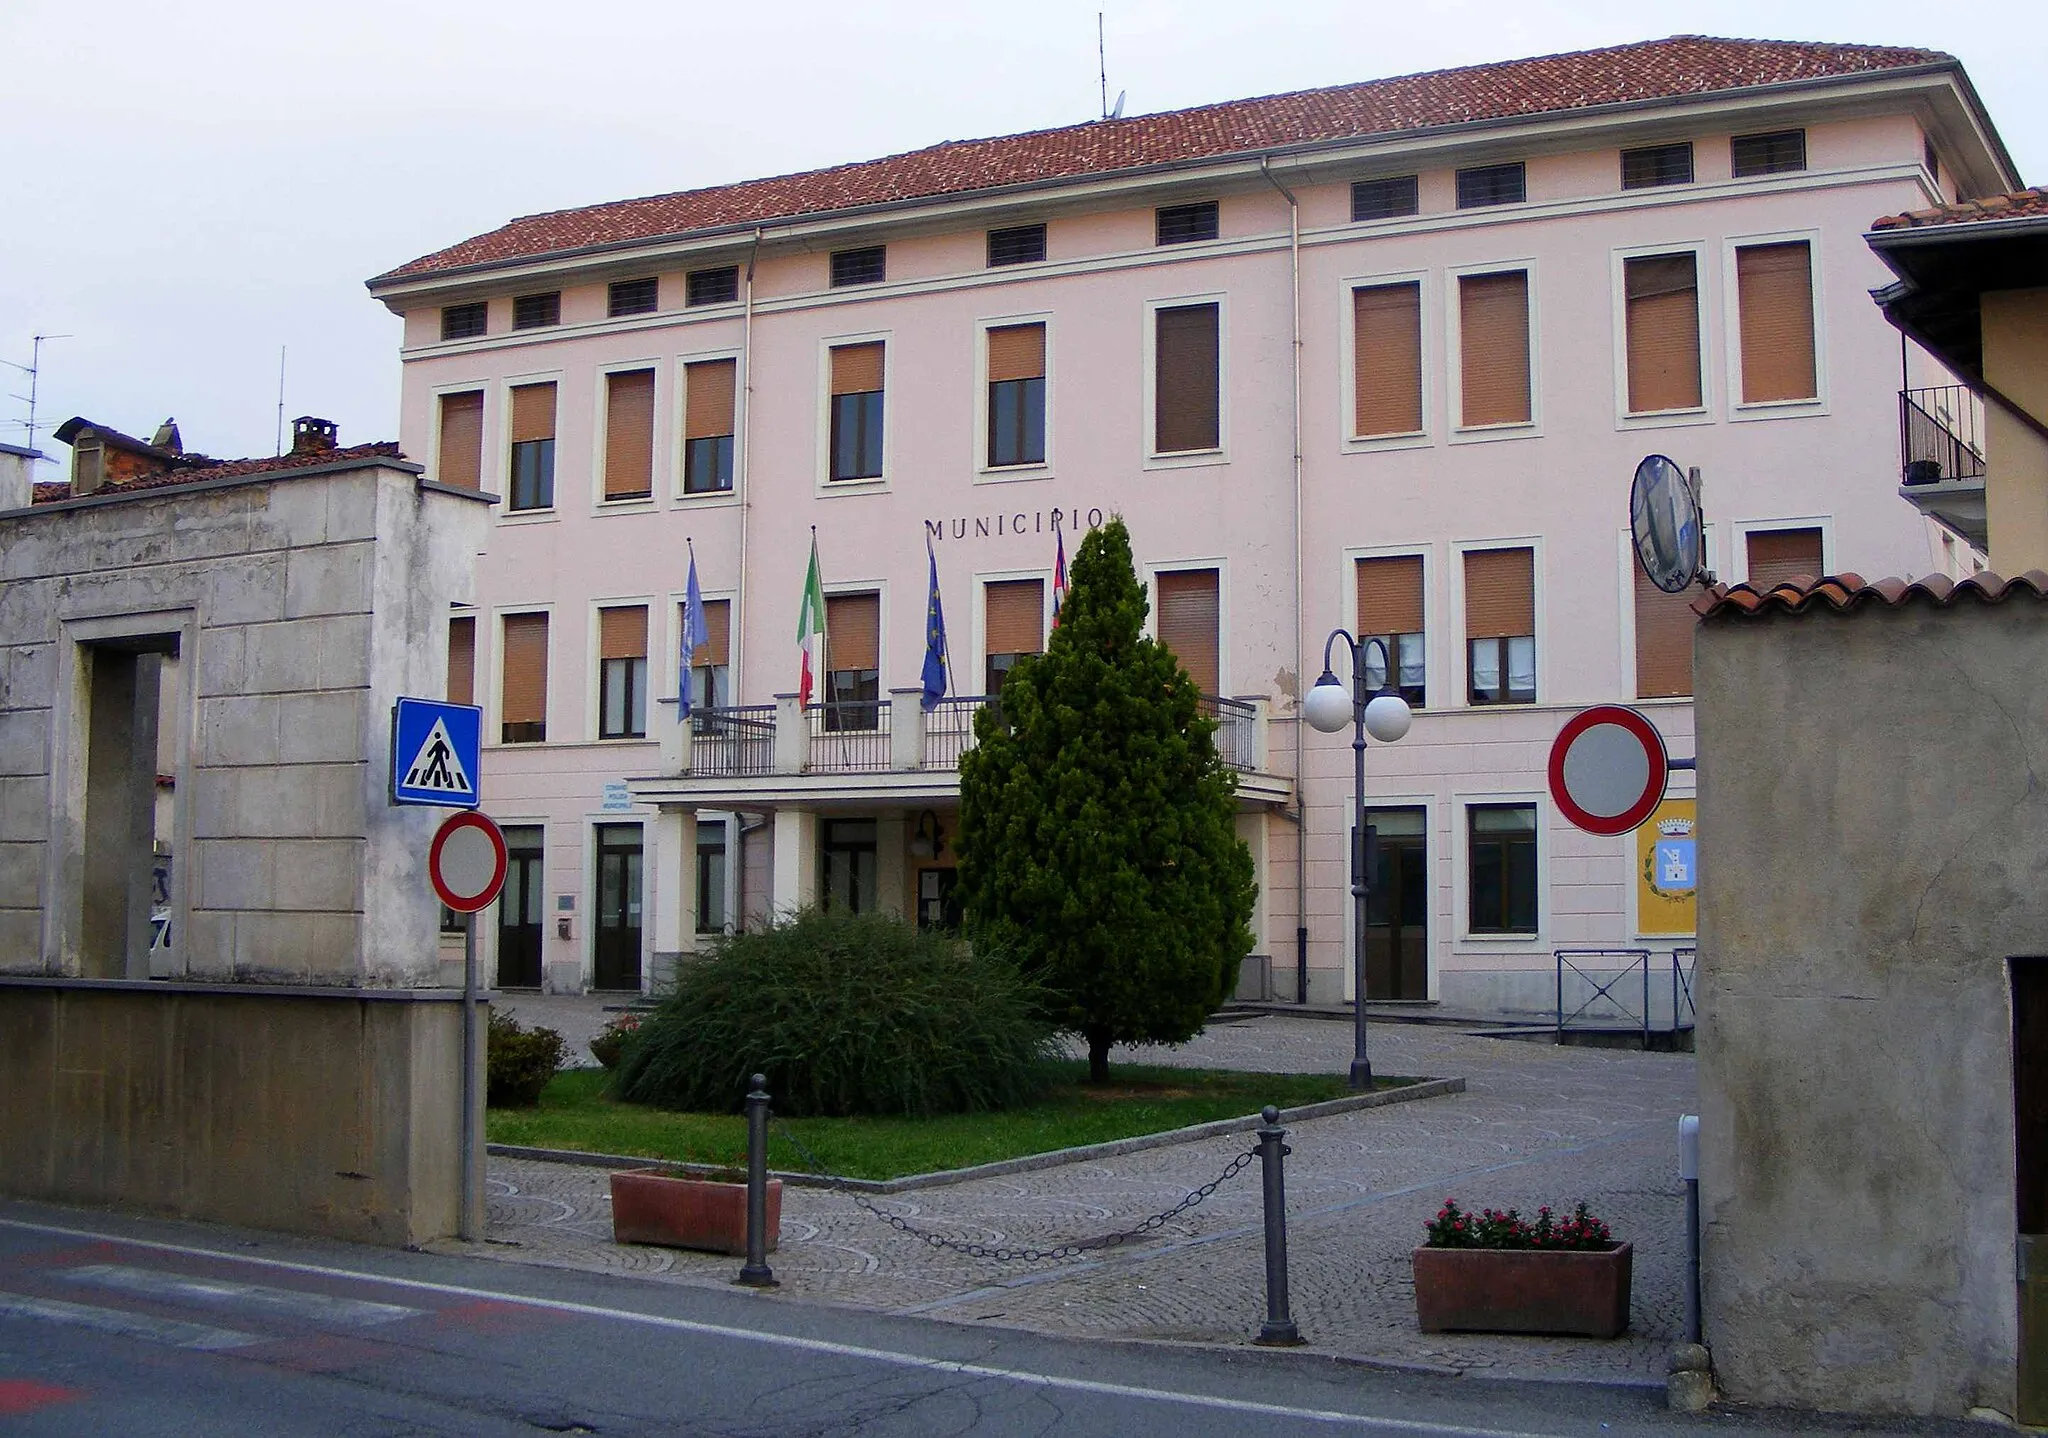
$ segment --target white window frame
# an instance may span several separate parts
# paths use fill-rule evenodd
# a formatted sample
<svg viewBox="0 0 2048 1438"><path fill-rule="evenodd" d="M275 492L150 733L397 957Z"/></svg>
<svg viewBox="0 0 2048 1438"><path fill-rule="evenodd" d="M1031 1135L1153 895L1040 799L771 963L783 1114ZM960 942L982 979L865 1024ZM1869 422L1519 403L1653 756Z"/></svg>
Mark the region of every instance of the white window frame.
<svg viewBox="0 0 2048 1438"><path fill-rule="evenodd" d="M1542 953L1548 949L1546 938L1553 925L1551 892L1555 867L1550 843L1551 817L1549 798L1541 790L1471 791L1460 789L1451 795L1452 904L1451 929L1454 944L1494 951ZM1533 806L1536 818L1537 868L1537 922L1534 934L1473 933L1470 921L1470 812L1473 808L1514 805Z"/></svg>
<svg viewBox="0 0 2048 1438"><path fill-rule="evenodd" d="M586 630L588 685L586 697L590 707L585 730L588 741L605 745L652 743L656 737L655 646L657 642L658 598L652 595L639 594L589 599ZM648 615L645 661L645 673L648 690L643 707L646 731L640 736L603 736L602 729L603 659L601 655L601 611L608 609L643 607Z"/></svg>
<svg viewBox="0 0 2048 1438"><path fill-rule="evenodd" d="M1830 413L1830 396L1827 333L1822 276L1821 232L1810 228L1730 236L1723 241L1722 281L1725 347L1725 376L1728 418L1732 423ZM1739 280L1737 269L1738 251L1752 247L1801 242L1808 244L1812 304L1816 394L1813 398L1755 402L1743 402Z"/></svg>
<svg viewBox="0 0 2048 1438"><path fill-rule="evenodd" d="M508 510L509 498L485 484L486 470L493 447L492 405L499 386L490 378L477 378L466 381L434 385L429 390L431 432L428 439L428 473L438 481L442 471L440 447L442 436L442 401L445 396L479 393L483 394L483 410L479 443L479 489L484 494L497 496L501 502L494 507L498 522L524 518L526 511L514 517Z"/></svg>
<svg viewBox="0 0 2048 1438"><path fill-rule="evenodd" d="M1142 468L1149 470L1193 468L1223 465L1230 463L1231 433L1230 376L1230 307L1228 295L1219 291L1150 299L1144 301L1143 350ZM1154 447L1157 439L1157 365L1156 320L1160 310L1212 305L1218 308L1218 444L1215 448L1189 451L1159 451ZM1172 245L1171 250L1186 248Z"/></svg>
<svg viewBox="0 0 2048 1438"><path fill-rule="evenodd" d="M486 401L487 454L495 452L495 476L500 488L499 523L514 523L558 520L563 511L561 462L563 454L562 433L563 401L566 372L562 368L525 374L504 376L495 381L497 412L503 421L497 426L495 447L488 440L490 396ZM550 383L556 387L555 441L556 469L552 506L516 510L512 509L511 440L512 390L519 387Z"/></svg>
<svg viewBox="0 0 2048 1438"><path fill-rule="evenodd" d="M1049 567L978 571L973 574L972 652L986 660L986 589L989 584L1028 580L1041 580L1041 645L1049 643L1051 635L1053 570ZM986 688L985 671L977 671L974 677L976 686L970 693L984 693ZM959 695L958 674L949 675L954 681L952 693Z"/></svg>
<svg viewBox="0 0 2048 1438"><path fill-rule="evenodd" d="M671 623L675 629L662 637L667 652L662 664L665 689L655 694L653 702L664 702L673 707L682 681L681 628L681 609L687 598L686 589L668 591L662 622L665 631ZM700 587L702 600L707 604L722 600L728 603L728 694L731 705L741 704L740 646L736 642L740 620L740 595L737 589L704 589ZM654 644L653 625L650 621L650 647Z"/></svg>
<svg viewBox="0 0 2048 1438"><path fill-rule="evenodd" d="M672 441L668 447L669 494L673 505L692 508L729 506L743 503L746 467L744 418L747 401L747 368L744 350L737 348L719 349L675 355L674 374L671 386ZM721 360L732 360L735 365L733 484L728 491L691 494L684 489L687 443L688 365ZM829 397L826 411L828 447L829 443ZM885 385L888 355L885 350ZM829 390L829 361L827 357L827 377ZM888 437L885 417L885 445Z"/></svg>
<svg viewBox="0 0 2048 1438"><path fill-rule="evenodd" d="M499 604L491 607L490 658L488 688L484 690L485 730L482 740L484 746L528 750L564 742L556 736L554 713L558 706L557 674L559 653L558 606L554 600L544 602ZM542 722L550 736L537 744L525 743L506 745L502 739L503 624L506 617L540 614L547 615L549 643L544 679L546 693ZM481 654L475 661L481 667Z"/></svg>
<svg viewBox="0 0 2048 1438"><path fill-rule="evenodd" d="M1431 704L1431 713L1455 709L1484 713L1518 712L1542 707L1547 701L1548 642L1545 606L1545 566L1542 536L1525 535L1452 542L1452 555L1456 563L1456 584L1446 585L1446 599L1452 623L1450 635L1456 649L1455 675L1465 681L1458 686L1456 704ZM1464 556L1471 551L1523 548L1532 550L1532 605L1535 622L1536 670L1536 695L1531 703L1473 704L1470 699L1470 660L1465 618Z"/></svg>
<svg viewBox="0 0 2048 1438"><path fill-rule="evenodd" d="M978 483L1000 483L1047 478L1054 474L1054 422L1053 317L1050 311L978 319L976 323L976 353L972 469ZM991 329L1033 324L1043 325L1045 341L1044 416L1045 457L1040 463L994 467L988 461L989 384L988 335Z"/></svg>
<svg viewBox="0 0 2048 1438"><path fill-rule="evenodd" d="M878 702L885 710L890 702L890 687L888 682L890 654L889 635L890 607L888 582L880 578L825 584L822 589L825 599L873 593L878 596L878 639L877 650ZM814 702L823 703L825 675L834 665L828 626L823 665L817 677L818 688L814 690ZM920 631L919 655L923 651L922 636Z"/></svg>
<svg viewBox="0 0 2048 1438"><path fill-rule="evenodd" d="M1355 638L1359 636L1356 564L1363 559L1420 557L1422 564L1425 672L1424 681L1426 694L1442 695L1441 683L1445 657L1439 653L1438 639L1443 627L1438 619L1439 605L1436 593L1437 567L1433 546L1425 544L1396 544L1380 546L1347 546L1342 552L1342 611L1346 627ZM1428 700L1418 713L1434 713L1451 706ZM1398 683L1398 656L1388 657Z"/></svg>
<svg viewBox="0 0 2048 1438"><path fill-rule="evenodd" d="M1615 410L1617 430L1667 428L1713 423L1715 410L1710 317L1708 303L1708 244L1704 241L1679 241L1665 244L1619 247L1611 251L1611 303L1612 307ZM1698 350L1697 359L1702 402L1697 406L1657 411L1630 411L1628 387L1628 321L1625 266L1629 260L1673 256L1690 253L1695 266Z"/></svg>
<svg viewBox="0 0 2048 1438"><path fill-rule="evenodd" d="M1144 572L1149 604L1144 633L1147 638L1158 639L1157 624L1160 607L1159 574L1210 569L1218 574L1218 662L1217 697L1231 697L1231 582L1229 560L1221 554L1159 561L1146 566Z"/></svg>
<svg viewBox="0 0 2048 1438"><path fill-rule="evenodd" d="M1748 582L1747 554L1748 540L1751 533L1804 529L1819 529L1822 542L1822 567L1824 575L1836 573L1838 559L1831 515L1790 516L1731 521L1729 526L1731 535L1724 582L1730 585Z"/></svg>
<svg viewBox="0 0 2048 1438"><path fill-rule="evenodd" d="M895 348L893 329L822 337L818 342L819 379L816 412L817 432L815 490L818 495L859 494L887 491L891 486L894 442L897 425L892 418L889 396L894 392L893 375ZM831 419L832 405L831 380L832 350L878 342L884 346L884 426L881 475L871 478L838 480L831 479L832 445ZM863 292L875 288L861 285Z"/></svg>
<svg viewBox="0 0 2048 1438"><path fill-rule="evenodd" d="M600 364L594 376L593 414L589 504L592 515L644 512L656 508L659 500L664 413L663 408L662 360L657 356ZM609 423L609 378L612 374L651 371L655 378L655 406L650 437L650 490L646 496L608 501L604 495Z"/></svg>
<svg viewBox="0 0 2048 1438"><path fill-rule="evenodd" d="M1347 453L1426 447L1434 444L1439 338L1429 318L1441 301L1434 275L1424 269L1346 277L1339 283L1338 322L1341 351L1341 390L1338 397L1340 449ZM1412 283L1420 287L1418 322L1420 333L1421 430L1396 434L1363 436L1357 433L1356 392L1356 331L1353 295L1356 290Z"/></svg>
<svg viewBox="0 0 2048 1438"><path fill-rule="evenodd" d="M1543 435L1543 386L1542 381L1539 265L1533 255L1448 267L1444 272L1444 317L1448 340L1445 351L1445 398L1450 443L1477 443L1539 436ZM1522 271L1527 278L1530 397L1530 420L1482 425L1465 425L1462 413L1462 280L1463 278Z"/></svg>

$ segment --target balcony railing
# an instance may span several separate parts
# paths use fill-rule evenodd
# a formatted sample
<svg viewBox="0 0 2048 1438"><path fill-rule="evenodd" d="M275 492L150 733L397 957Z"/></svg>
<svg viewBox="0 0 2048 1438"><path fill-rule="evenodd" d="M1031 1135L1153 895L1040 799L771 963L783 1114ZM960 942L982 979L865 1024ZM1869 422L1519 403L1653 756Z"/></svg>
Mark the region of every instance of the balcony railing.
<svg viewBox="0 0 2048 1438"><path fill-rule="evenodd" d="M1217 752L1227 766L1239 772L1253 772L1256 767L1256 706L1250 702L1225 697L1204 695L1199 699L1199 711L1217 723L1214 739Z"/></svg>
<svg viewBox="0 0 2048 1438"><path fill-rule="evenodd" d="M892 767L891 704L888 700L860 700L856 701L830 701L809 705L805 711L809 730L808 768L812 772L868 773L889 771Z"/></svg>
<svg viewBox="0 0 2048 1438"><path fill-rule="evenodd" d="M766 775L774 772L775 704L732 707L708 707L697 710L692 718L691 772L708 776L731 777Z"/></svg>
<svg viewBox="0 0 2048 1438"><path fill-rule="evenodd" d="M975 715L984 707L999 702L988 696L962 696L941 700L925 717L923 765L927 770L957 769L961 755L972 746Z"/></svg>
<svg viewBox="0 0 2048 1438"><path fill-rule="evenodd" d="M1965 386L1957 385L1900 391L1902 482L1909 486L1950 480L1982 478L1985 474L1983 401Z"/></svg>

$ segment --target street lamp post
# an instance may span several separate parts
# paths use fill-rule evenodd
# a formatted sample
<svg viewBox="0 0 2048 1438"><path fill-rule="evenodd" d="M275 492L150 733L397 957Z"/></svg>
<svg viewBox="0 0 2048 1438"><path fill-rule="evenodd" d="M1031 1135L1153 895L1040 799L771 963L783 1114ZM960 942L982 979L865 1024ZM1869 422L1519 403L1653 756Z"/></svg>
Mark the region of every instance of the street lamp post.
<svg viewBox="0 0 2048 1438"><path fill-rule="evenodd" d="M1374 1082L1367 1049L1366 976L1365 948L1369 889L1366 848L1365 754L1367 734L1387 744L1399 740L1410 729L1410 706L1396 693L1373 694L1367 678L1369 650L1378 649L1378 674L1390 678L1391 660L1385 642L1378 638L1358 639L1340 626L1326 638L1323 672L1303 703L1307 721L1320 732L1337 733L1349 722L1353 728L1354 796L1351 858L1353 911L1354 1051L1349 1074L1352 1089L1369 1090ZM1331 655L1340 638L1351 655L1352 681L1348 691L1333 673Z"/></svg>

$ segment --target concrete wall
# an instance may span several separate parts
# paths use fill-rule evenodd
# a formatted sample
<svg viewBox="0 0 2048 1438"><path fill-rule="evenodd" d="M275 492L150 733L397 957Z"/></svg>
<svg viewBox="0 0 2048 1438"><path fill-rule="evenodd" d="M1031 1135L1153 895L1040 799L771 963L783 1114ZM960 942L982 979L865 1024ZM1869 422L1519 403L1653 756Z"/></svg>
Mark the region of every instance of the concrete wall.
<svg viewBox="0 0 2048 1438"><path fill-rule="evenodd" d="M2048 797L2036 766L2048 746L2048 608L2022 589L2001 605L1913 603L1703 623L1695 650L1700 766L1700 1070L1705 1331L1726 1393L1740 1400L1842 1409L1959 1415L1976 1405L2013 1412L2016 1358L2014 1138L2008 958L2048 951Z"/></svg>

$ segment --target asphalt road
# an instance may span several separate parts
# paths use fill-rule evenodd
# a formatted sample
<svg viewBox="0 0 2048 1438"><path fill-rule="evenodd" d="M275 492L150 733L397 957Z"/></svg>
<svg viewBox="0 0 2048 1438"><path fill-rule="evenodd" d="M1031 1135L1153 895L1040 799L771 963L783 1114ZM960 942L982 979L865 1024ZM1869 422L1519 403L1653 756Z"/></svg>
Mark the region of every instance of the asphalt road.
<svg viewBox="0 0 2048 1438"><path fill-rule="evenodd" d="M1592 1438L1719 1430L1851 1432L1851 1424L1768 1413L1678 1419L1648 1390L1451 1378L1337 1363L1309 1352L1101 1344L855 1312L739 1290L720 1292L561 1269L316 1243L203 1226L131 1220L23 1204L0 1204L0 1433L44 1435L486 1435L534 1433L776 1435L1042 1434L1182 1438L1192 1434L1583 1435ZM1982 1433L1959 1425L1902 1425L1868 1431Z"/></svg>

